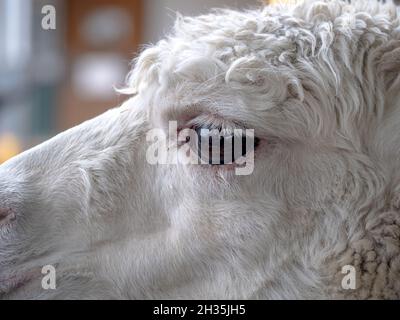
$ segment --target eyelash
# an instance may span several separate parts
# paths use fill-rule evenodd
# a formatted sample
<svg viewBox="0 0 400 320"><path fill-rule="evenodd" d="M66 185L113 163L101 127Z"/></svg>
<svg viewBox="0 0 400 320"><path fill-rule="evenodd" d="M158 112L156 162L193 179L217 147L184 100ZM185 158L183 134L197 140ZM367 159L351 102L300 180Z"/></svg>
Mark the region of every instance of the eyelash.
<svg viewBox="0 0 400 320"><path fill-rule="evenodd" d="M197 149L198 153L197 153L200 160L208 162L208 164L213 165L222 165L234 163L236 161L240 158L246 156L247 152L247 145L252 139L253 145L253 149L251 150L256 150L260 143L260 139L257 137L250 137L242 133L241 137L235 136L233 130L229 130L223 129L221 125L217 127L209 125L195 125L190 128L197 132L197 140L198 144ZM212 158L212 152L215 141L213 145L212 131L218 130L219 134L219 147L220 145L219 159ZM202 153L202 130L208 130L208 152L207 157L204 157ZM226 156L224 152L225 143L227 139L231 139L231 155ZM234 145L235 147L235 139L239 139L237 138L241 139L241 150L239 153L235 152ZM190 143L190 139L188 136L186 139L186 143ZM225 164L226 160L229 160Z"/></svg>

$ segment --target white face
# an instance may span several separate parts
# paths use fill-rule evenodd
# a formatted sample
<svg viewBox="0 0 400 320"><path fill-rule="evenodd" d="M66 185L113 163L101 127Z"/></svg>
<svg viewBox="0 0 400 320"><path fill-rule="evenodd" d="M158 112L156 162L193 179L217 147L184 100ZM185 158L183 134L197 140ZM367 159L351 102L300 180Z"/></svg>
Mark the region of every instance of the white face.
<svg viewBox="0 0 400 320"><path fill-rule="evenodd" d="M193 122L206 126L211 122L219 123L223 118L225 126L235 115L234 111L214 117L215 111L205 105L200 108L166 103L167 97L160 102L160 112L156 117L149 111L148 100L139 95L127 101L123 106L70 130L6 163L1 166L1 208L10 209L8 217L2 220L0 253L1 257L1 288L6 297L27 297L112 296L137 298L187 294L219 297L221 293L213 287L214 280L210 273L205 279L200 273L208 273L207 268L220 271L227 286L232 286L230 296L242 294L244 282L237 288L231 283L230 264L231 255L239 255L234 259L254 261L267 258L262 248L271 241L276 241L276 235L267 231L273 225L280 222L286 204L276 196L278 186L285 187L285 166L276 166L293 154L285 147L275 145L264 136L262 128L249 125L252 115L235 117L233 122L239 127L254 128L261 141L256 150L254 172L249 175L236 175L231 165L193 165L173 164L150 165L145 156L152 142L145 139L151 128L167 128L171 120L177 121L180 127L191 127ZM42 290L42 268L45 264L56 266L57 290ZM115 284L128 287L122 293L116 289ZM182 273L189 279L181 280ZM226 99L223 103L235 103ZM181 289L181 285L192 289Z"/></svg>
<svg viewBox="0 0 400 320"><path fill-rule="evenodd" d="M130 78L130 87L138 93L121 106L64 133L0 166L0 297L9 298L266 298L320 297L326 295L323 277L326 270L337 271L337 265L326 265L328 257L340 253L338 242L349 238L346 214L352 212L364 195L362 185L357 185L358 178L374 189L376 174L374 164L368 155L362 154L364 139L360 123L372 118L364 109L353 113L356 97L366 97L363 88L351 85L357 81L357 74L339 66L334 70L341 83L340 87L332 74L333 48L321 48L318 56L310 57L312 37L320 39L327 36L324 30L313 35L301 23L297 25L283 19L286 13L302 22L301 9L281 12L267 9L264 14L258 11L244 13L230 12L207 16L176 26L182 33L143 52ZM249 175L236 175L233 165L150 164L147 157L150 142L145 139L150 129L158 128L168 134L170 121L176 121L179 128L238 128L253 129L257 141L254 152L254 169ZM42 266L55 266L57 289L42 289ZM350 100L341 86L353 87ZM290 35L301 34L296 41Z"/></svg>

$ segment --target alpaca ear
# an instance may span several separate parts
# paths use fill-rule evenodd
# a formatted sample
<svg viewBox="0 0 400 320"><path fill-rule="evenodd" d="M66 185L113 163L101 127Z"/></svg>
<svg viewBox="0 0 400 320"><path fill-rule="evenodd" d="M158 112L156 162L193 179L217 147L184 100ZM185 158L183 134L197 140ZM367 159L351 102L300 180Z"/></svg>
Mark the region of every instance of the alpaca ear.
<svg viewBox="0 0 400 320"><path fill-rule="evenodd" d="M149 83L153 82L158 81L158 77L159 65L158 61L161 50L158 46L152 46L154 47L149 47L145 50L133 61L134 67L128 74L126 79L127 85L125 88L119 89L117 91L122 94L130 95L139 93L143 87L146 87Z"/></svg>

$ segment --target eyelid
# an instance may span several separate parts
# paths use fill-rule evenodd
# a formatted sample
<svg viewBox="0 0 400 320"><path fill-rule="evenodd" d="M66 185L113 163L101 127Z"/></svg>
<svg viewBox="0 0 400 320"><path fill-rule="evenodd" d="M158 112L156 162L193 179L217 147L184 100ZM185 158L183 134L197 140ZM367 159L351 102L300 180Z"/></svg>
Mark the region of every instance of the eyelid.
<svg viewBox="0 0 400 320"><path fill-rule="evenodd" d="M231 136L238 137L242 136L250 128L243 123L235 119L229 119L225 118L220 115L206 112L202 112L193 117L189 121L189 119L178 128L178 133L184 129L190 129L194 130L198 132L202 129L215 130L216 128L219 132L219 134L227 137ZM241 133L236 130L241 128L242 132Z"/></svg>
<svg viewBox="0 0 400 320"><path fill-rule="evenodd" d="M217 165L232 164L242 157L244 157L250 152L255 150L258 146L261 140L253 134L249 135L245 128L237 128L237 127L227 131L221 126L215 127L208 125L193 125L187 129L196 131L197 137L194 141L190 139L185 142L193 145L199 158L203 162L205 158L206 163L213 165ZM215 155L213 149L216 143L219 144L218 150L219 154ZM237 145L233 142L240 138L241 142L238 149ZM248 143L253 144L253 149L249 151L248 147ZM210 131L216 130L218 131L214 134ZM218 140L213 140L215 136ZM205 148L204 150L203 144L205 144ZM216 160L215 156L219 157ZM225 131L224 134L220 132ZM221 147L223 148L221 153Z"/></svg>
<svg viewBox="0 0 400 320"><path fill-rule="evenodd" d="M220 115L208 113L203 113L194 117L190 120L186 122L186 126L190 128L198 128L203 127L201 128L215 129L233 126L235 126L235 123L225 118Z"/></svg>
<svg viewBox="0 0 400 320"><path fill-rule="evenodd" d="M236 137L240 137L246 132L246 128L244 126L232 125L225 126L223 125L211 125L207 124L209 125L194 125L189 128L199 133L203 130L210 130L205 132L208 134L212 133L213 130L217 130L218 135L223 136L227 138Z"/></svg>

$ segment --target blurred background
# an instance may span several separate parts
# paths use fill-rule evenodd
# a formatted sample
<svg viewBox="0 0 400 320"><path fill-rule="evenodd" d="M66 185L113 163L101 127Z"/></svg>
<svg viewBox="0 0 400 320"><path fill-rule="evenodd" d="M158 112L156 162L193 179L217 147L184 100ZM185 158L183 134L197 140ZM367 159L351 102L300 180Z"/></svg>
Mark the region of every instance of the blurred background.
<svg viewBox="0 0 400 320"><path fill-rule="evenodd" d="M115 93L114 87L122 86L131 61L144 43L155 43L165 35L173 23L176 10L186 15L195 15L206 12L212 7L245 8L259 6L259 1L253 0L83 0L0 0L0 163L64 130L102 113L106 110L119 104L126 98Z"/></svg>

